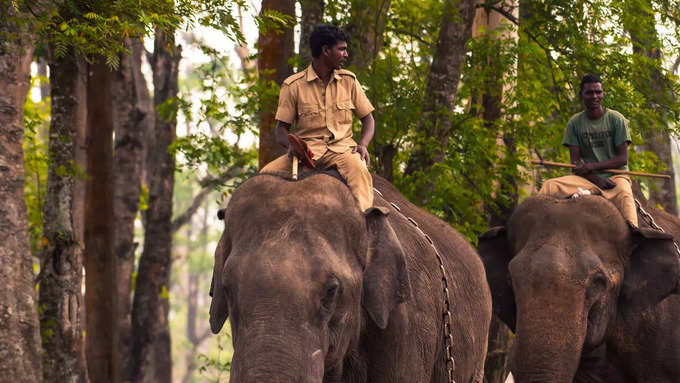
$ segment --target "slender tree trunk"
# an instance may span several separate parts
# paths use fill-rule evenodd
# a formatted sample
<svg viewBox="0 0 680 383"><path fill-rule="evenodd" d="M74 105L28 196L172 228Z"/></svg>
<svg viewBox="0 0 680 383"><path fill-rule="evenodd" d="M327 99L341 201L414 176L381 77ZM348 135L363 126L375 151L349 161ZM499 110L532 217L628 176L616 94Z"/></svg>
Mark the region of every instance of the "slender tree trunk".
<svg viewBox="0 0 680 383"><path fill-rule="evenodd" d="M0 381L4 382L27 383L40 382L42 378L42 371L37 302L31 253L29 248L28 217L24 194L24 157L22 145L24 138L23 109L30 83L30 66L33 52L32 45L34 39L19 27L3 17L0 21L0 35L15 33L20 36L29 37L15 41L3 41L0 45L0 126L0 198L4 207L0 210L0 274L2 278L0 285L0 365ZM16 16L11 5L0 5L0 11L3 15Z"/></svg>
<svg viewBox="0 0 680 383"><path fill-rule="evenodd" d="M634 65L640 69L642 73L636 76L634 80L636 89L646 96L647 107L657 109L659 116L667 120L662 106L671 104L675 98L670 82L660 70L662 58L661 53L661 42L656 31L656 21L651 0L630 0L625 3L624 14L624 26L630 35L633 43ZM672 180L650 180L650 200L662 206L664 210L674 215L678 215L671 145L671 138L667 131L666 120L660 125L647 126L643 130L644 143L639 149L650 151L656 154L661 162L665 164L667 169L664 173L672 176Z"/></svg>
<svg viewBox="0 0 680 383"><path fill-rule="evenodd" d="M40 81L40 85L41 99L46 99L50 94L50 88L49 81L46 80L48 75L47 68L48 64L46 58L39 57L37 61L37 68L38 66L37 74L41 77Z"/></svg>
<svg viewBox="0 0 680 383"><path fill-rule="evenodd" d="M484 383L504 383L508 373L507 361L510 344L510 330L494 316L490 326L484 379ZM473 37L484 37L484 33L491 33L489 42L492 46L484 52L492 54L481 58L482 64L492 68L497 57L493 53L501 50L503 44L507 44L507 40L511 39L517 42L518 38L517 33L504 28L508 28L508 23L501 14L492 10L488 11L480 6L476 12L472 33ZM473 106L472 112L482 119L489 130L493 131L502 115L502 108L505 90L504 85L508 71L499 71L489 76L482 91L472 102ZM509 176L495 185L496 193L504 198L496 198L496 201L507 201L484 207L490 226L505 225L518 201L518 185L514 178ZM516 150L512 133L505 131L499 131L501 138L497 139L499 153L499 157L503 160L515 155ZM517 5L512 1L506 1L496 5L505 8L517 19L518 15ZM498 164L489 164L490 168L504 166L502 162ZM477 0L477 4L484 4L484 1Z"/></svg>
<svg viewBox="0 0 680 383"><path fill-rule="evenodd" d="M119 349L123 359L129 357L131 325L131 282L134 265L134 254L138 244L134 242L134 224L139 208L144 158L145 136L153 125L153 111L144 101L150 100L146 83L141 71L141 63L144 50L141 40L136 39L127 41L133 54L122 56L119 69L115 75L113 86L114 107L113 111L115 135L113 174L114 195L113 204L113 217L114 225L113 248L117 264L116 271L117 280ZM125 366L130 362L125 360L121 363Z"/></svg>
<svg viewBox="0 0 680 383"><path fill-rule="evenodd" d="M510 29L511 23L499 12L481 7L477 8L472 33L474 37L482 37L486 34L490 34L489 44L493 45L486 51L487 55L481 59L487 67L494 67L494 61L498 59L494 52L499 52L508 41L519 42L517 32ZM505 101L505 94L509 89L512 82L507 79L507 71L498 71L489 75L480 94L473 101L472 112L482 119L487 128L491 131L496 130L499 125L499 120L503 115L502 107ZM497 195L503 198L496 198L494 205L484 206L490 226L504 225L508 220L518 201L518 182L511 176L507 176L495 185ZM513 164L516 153L515 139L511 131L499 131L497 140L500 162L494 166L502 167L507 159ZM519 7L516 1L508 0L495 5L502 8L517 20L519 16ZM476 0L479 5L485 4L482 0ZM505 118L511 119L512 115Z"/></svg>
<svg viewBox="0 0 680 383"><path fill-rule="evenodd" d="M384 32L386 25L388 12L391 4L391 0L352 0L351 5L351 23L346 29L350 33L351 39L349 52L350 56L349 64L359 72L366 70L373 62L382 48L384 41Z"/></svg>
<svg viewBox="0 0 680 383"><path fill-rule="evenodd" d="M323 19L325 5L323 0L299 0L301 8L301 19L300 24L301 30L298 50L300 58L300 64L298 71L304 70L312 61L311 48L310 50L309 39L314 28L318 25L322 23Z"/></svg>
<svg viewBox="0 0 680 383"><path fill-rule="evenodd" d="M475 0L447 0L445 6L436 49L428 78L422 119L425 123L422 128L421 137L415 144L405 172L408 176L417 171L424 171L434 164L443 160L452 131L450 114L453 112L464 59L466 54L465 46L471 35L471 28L475 12ZM415 197L415 202L422 205L428 202L432 187L422 187Z"/></svg>
<svg viewBox="0 0 680 383"><path fill-rule="evenodd" d="M282 32L271 29L261 31L258 40L258 70L261 81L272 81L280 85L286 77L292 74L292 67L288 62L294 55L293 25L285 27ZM284 153L284 149L276 143L274 133L276 124L274 119L277 105L276 99L271 99L263 102L259 116L259 168L263 167L268 163ZM266 10L274 10L286 15L295 16L295 0L262 0L262 13Z"/></svg>
<svg viewBox="0 0 680 383"><path fill-rule="evenodd" d="M40 319L43 348L45 382L88 382L84 351L82 308L84 304L82 295L83 247L84 182L80 174L84 168L78 154L86 122L86 87L83 62L72 49L61 59L54 58L54 51L50 49L51 118L49 138L49 153L50 159L43 217L43 232L45 245L42 250L39 283L39 302L41 309Z"/></svg>
<svg viewBox="0 0 680 383"><path fill-rule="evenodd" d="M87 172L88 178L86 194L85 235L85 249L87 330L86 345L89 377L95 382L116 382L120 380L119 374L120 366L118 344L116 277L116 264L113 249L114 212L113 205L113 138L112 87L114 73L109 69L102 58L98 57L88 68L87 116Z"/></svg>
<svg viewBox="0 0 680 383"><path fill-rule="evenodd" d="M134 382L148 382L161 383L171 381L171 366L168 324L168 298L172 242L172 201L174 181L175 159L168 151L168 147L176 139L176 114L166 115L160 114L155 121L156 140L153 147L149 149L150 164L154 165L149 171L149 199L144 246L140 262L132 311L132 340L130 380ZM178 95L178 68L182 49L174 44L174 36L166 33L157 28L153 57L151 61L154 81L154 103L157 109L166 109L167 103Z"/></svg>

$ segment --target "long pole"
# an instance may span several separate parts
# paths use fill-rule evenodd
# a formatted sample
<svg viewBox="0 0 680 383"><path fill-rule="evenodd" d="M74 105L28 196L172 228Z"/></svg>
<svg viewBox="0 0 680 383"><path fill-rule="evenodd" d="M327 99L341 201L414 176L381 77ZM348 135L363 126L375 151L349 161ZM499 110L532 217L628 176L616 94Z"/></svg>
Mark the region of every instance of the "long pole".
<svg viewBox="0 0 680 383"><path fill-rule="evenodd" d="M616 174L635 176L648 177L668 179L672 179L670 175L649 173L640 172L636 172L618 169L604 169L600 171ZM575 168L577 165L572 164L548 161L536 160L531 160L532 164L547 166L561 167L568 168Z"/></svg>

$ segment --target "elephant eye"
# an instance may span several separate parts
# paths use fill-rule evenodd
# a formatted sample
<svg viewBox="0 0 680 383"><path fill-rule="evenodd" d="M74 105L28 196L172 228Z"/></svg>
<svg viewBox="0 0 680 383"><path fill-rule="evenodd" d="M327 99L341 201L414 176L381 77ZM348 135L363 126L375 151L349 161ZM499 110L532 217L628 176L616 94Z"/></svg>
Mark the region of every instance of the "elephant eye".
<svg viewBox="0 0 680 383"><path fill-rule="evenodd" d="M330 309L335 301L339 291L340 287L339 281L334 278L325 284L325 288L324 295L321 301L322 306L326 309Z"/></svg>
<svg viewBox="0 0 680 383"><path fill-rule="evenodd" d="M608 282L607 278L603 275L599 273L593 276L591 280L590 285L587 290L587 294L589 298L594 298L607 290Z"/></svg>

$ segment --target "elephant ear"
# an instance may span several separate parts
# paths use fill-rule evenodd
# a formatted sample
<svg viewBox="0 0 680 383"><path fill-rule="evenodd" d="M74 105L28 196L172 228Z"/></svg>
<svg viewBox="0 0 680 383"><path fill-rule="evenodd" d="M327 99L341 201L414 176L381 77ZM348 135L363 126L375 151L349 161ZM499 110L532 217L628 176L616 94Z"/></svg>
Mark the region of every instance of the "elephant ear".
<svg viewBox="0 0 680 383"><path fill-rule="evenodd" d="M225 229L218 243L215 253L215 259L213 273L210 290L210 295L212 298L210 309L210 323L211 331L215 334L219 333L228 316L228 307L226 297L222 283L222 274L226 260L231 250L231 245L225 223ZM219 210L218 215L218 219L225 219L224 210Z"/></svg>
<svg viewBox="0 0 680 383"><path fill-rule="evenodd" d="M657 304L671 294L679 293L678 288L680 280L680 259L673 243L672 235L648 228L638 228L630 226L632 233L634 250L625 266L624 277L620 295L620 305L624 310L635 311L642 311Z"/></svg>
<svg viewBox="0 0 680 383"><path fill-rule="evenodd" d="M478 251L485 267L486 275L491 291L493 303L493 311L514 333L515 329L516 311L514 294L509 273L508 265L513 256L508 242L505 228L500 226L489 229L479 237Z"/></svg>
<svg viewBox="0 0 680 383"><path fill-rule="evenodd" d="M400 243L392 227L386 217L390 210L379 207L373 207L366 211L365 215L369 238L369 255L363 277L363 288L362 305L379 328L383 329L387 327L389 316L397 304L407 300L411 292L411 287L406 265L405 255Z"/></svg>

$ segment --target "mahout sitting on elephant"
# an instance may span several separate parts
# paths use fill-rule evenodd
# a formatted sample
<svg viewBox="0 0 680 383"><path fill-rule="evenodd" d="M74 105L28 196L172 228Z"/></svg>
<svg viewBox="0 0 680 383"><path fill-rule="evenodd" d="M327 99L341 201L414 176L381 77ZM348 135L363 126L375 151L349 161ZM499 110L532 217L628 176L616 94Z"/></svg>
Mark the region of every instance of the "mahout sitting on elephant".
<svg viewBox="0 0 680 383"><path fill-rule="evenodd" d="M573 382L599 382L676 383L680 381L680 332L677 327L680 316L680 262L671 235L645 226L640 218L640 229L629 224L614 205L600 196L586 196L570 199L536 196L527 199L515 210L505 227L494 228L481 235L478 249L484 263L492 293L495 314L513 330L516 336L510 355L509 367L518 383L539 382L562 383ZM655 209L643 202L666 230L676 235L680 232L680 220Z"/></svg>
<svg viewBox="0 0 680 383"><path fill-rule="evenodd" d="M218 334L228 316L230 321L234 348L230 382L366 382L403 383L448 381L443 322L444 296L440 266L433 247L422 233L406 217L411 217L432 240L443 261L449 289L456 382L482 382L491 310L491 298L481 260L464 238L444 222L412 205L386 180L375 176L373 183L383 196L376 195L374 206L362 214L348 188L339 180L325 174L314 174L295 182L273 174L260 174L247 180L235 190L226 209L220 213L226 225L215 253L210 321L212 331ZM388 201L400 206L400 212Z"/></svg>

